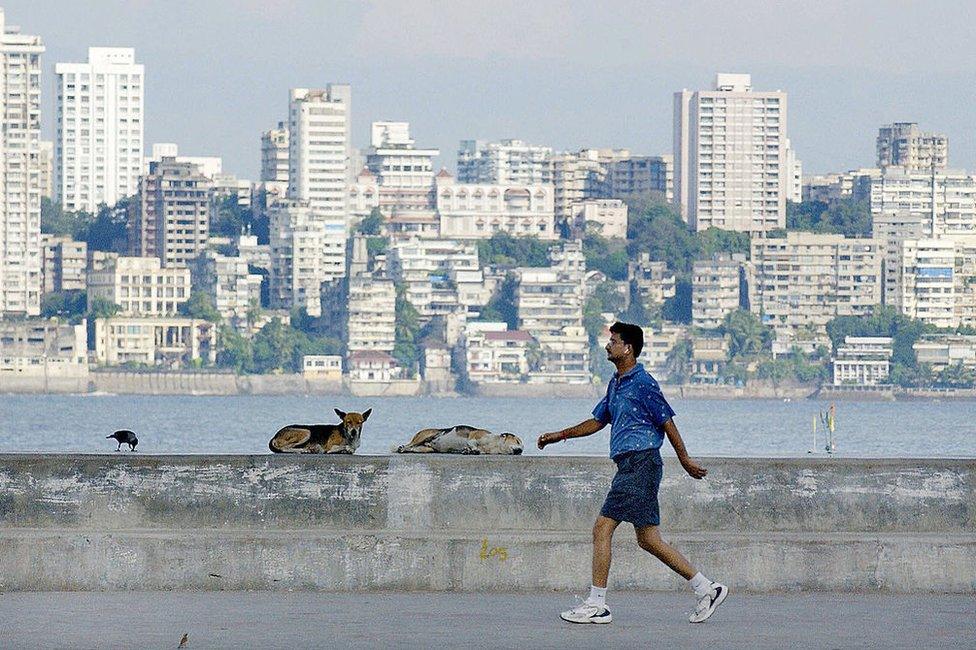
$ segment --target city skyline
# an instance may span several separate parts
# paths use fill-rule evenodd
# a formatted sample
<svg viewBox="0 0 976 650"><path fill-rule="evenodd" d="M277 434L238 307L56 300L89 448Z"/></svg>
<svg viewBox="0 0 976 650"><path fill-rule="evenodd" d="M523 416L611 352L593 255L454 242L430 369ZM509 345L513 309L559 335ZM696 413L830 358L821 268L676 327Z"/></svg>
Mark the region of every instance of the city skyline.
<svg viewBox="0 0 976 650"><path fill-rule="evenodd" d="M872 165L876 129L883 124L905 120L949 136L951 168L974 168L976 143L962 107L971 105L976 83L961 21L945 21L947 11L961 17L973 13L967 5L942 3L934 10L897 4L880 20L866 7L846 7L844 25L836 21L831 7L751 10L764 5L649 7L621 3L612 16L578 4L557 12L555 5L455 4L441 6L389 4L315 6L297 1L277 8L270 16L255 2L197 7L188 4L38 3L4 2L8 20L43 38L47 50L42 58L42 136L54 138L54 63L82 61L89 46L135 47L137 60L146 66L146 143L175 141L187 155L223 156L225 170L255 180L260 170L260 133L287 119L287 94L290 87L321 87L329 83L350 83L356 96L351 138L355 147L367 146L371 121L408 120L419 146L442 149L437 163L452 168L460 140L514 138L564 151L587 147L628 147L636 153L658 155L671 151L671 96L676 90L704 88L719 71L751 73L757 90L785 90L791 97L791 140L807 174ZM737 28L749 15L751 31ZM940 49L923 46L937 37Z"/></svg>

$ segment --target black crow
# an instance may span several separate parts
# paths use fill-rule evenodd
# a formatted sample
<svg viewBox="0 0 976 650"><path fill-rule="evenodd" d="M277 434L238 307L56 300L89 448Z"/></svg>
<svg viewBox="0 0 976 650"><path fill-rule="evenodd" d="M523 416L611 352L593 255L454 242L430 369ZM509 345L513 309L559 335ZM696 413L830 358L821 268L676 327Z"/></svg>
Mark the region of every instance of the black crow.
<svg viewBox="0 0 976 650"><path fill-rule="evenodd" d="M128 444L131 451L135 451L136 446L138 443L138 439L132 430L119 430L114 433L106 437L108 438L112 438L117 440L119 444L117 450L117 451L121 451L121 444Z"/></svg>

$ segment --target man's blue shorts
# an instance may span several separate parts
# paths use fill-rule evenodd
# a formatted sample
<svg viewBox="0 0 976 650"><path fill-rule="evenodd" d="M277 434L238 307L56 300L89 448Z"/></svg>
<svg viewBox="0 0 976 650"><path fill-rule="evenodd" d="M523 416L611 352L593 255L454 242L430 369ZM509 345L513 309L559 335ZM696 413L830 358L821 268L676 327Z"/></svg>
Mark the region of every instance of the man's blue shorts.
<svg viewBox="0 0 976 650"><path fill-rule="evenodd" d="M630 522L637 528L660 524L658 492L663 473L663 464L659 449L649 449L622 454L614 459L618 468L600 514L613 520Z"/></svg>

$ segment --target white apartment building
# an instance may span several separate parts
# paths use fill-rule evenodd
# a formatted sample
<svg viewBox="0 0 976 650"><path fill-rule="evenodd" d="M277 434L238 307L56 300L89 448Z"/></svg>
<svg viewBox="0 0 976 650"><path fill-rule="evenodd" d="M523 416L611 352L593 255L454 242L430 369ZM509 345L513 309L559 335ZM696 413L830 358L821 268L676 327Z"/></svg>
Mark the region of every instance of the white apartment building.
<svg viewBox="0 0 976 650"><path fill-rule="evenodd" d="M365 382L388 383L402 377L403 369L398 366L396 359L387 352L376 350L361 350L348 353L347 362L349 380L353 382Z"/></svg>
<svg viewBox="0 0 976 650"><path fill-rule="evenodd" d="M510 139L491 142L480 140L462 140L458 149L457 162L457 174L460 183L498 185L536 185L552 183L551 147L532 145L519 140Z"/></svg>
<svg viewBox="0 0 976 650"><path fill-rule="evenodd" d="M177 313L180 305L190 298L191 274L189 269L184 267L163 267L159 259L154 257L119 257L109 262L102 270L92 270L88 275L87 297L89 305L97 298L103 298L119 306L121 316L171 316Z"/></svg>
<svg viewBox="0 0 976 650"><path fill-rule="evenodd" d="M621 199L586 199L571 206L571 228L578 233L592 232L606 238L613 238L626 239L628 222L628 207Z"/></svg>
<svg viewBox="0 0 976 650"><path fill-rule="evenodd" d="M204 320L174 317L135 318L131 317L96 318L95 325L95 343L94 356L99 365L114 366L129 362L178 369L198 360L208 364L215 364L217 349L217 325Z"/></svg>
<svg viewBox="0 0 976 650"><path fill-rule="evenodd" d="M351 151L350 128L351 86L344 84L331 84L323 89L293 88L290 92L289 117L289 198L308 201L309 206L322 217L332 219L346 219L346 185L350 178L349 162Z"/></svg>
<svg viewBox="0 0 976 650"><path fill-rule="evenodd" d="M797 158L795 150L792 148L789 138L786 141L786 156L785 156L788 173L787 179L786 196L787 201L798 203L802 201L803 195L803 185L802 162Z"/></svg>
<svg viewBox="0 0 976 650"><path fill-rule="evenodd" d="M743 266L745 262L744 255L729 256L721 255L709 260L698 260L694 262L692 276L692 323L697 328L713 330L722 326L727 315L740 308L741 302L741 295L740 291Z"/></svg>
<svg viewBox="0 0 976 650"><path fill-rule="evenodd" d="M398 240L393 242L387 252L387 260L390 276L406 285L406 297L424 319L465 310L459 299L458 288L454 280L459 272L480 273L477 247L473 242L438 239L415 238L407 240ZM463 276L469 283L470 278Z"/></svg>
<svg viewBox="0 0 976 650"><path fill-rule="evenodd" d="M917 240L933 238L968 239L976 237L976 177L960 171L908 172L901 168L893 167L870 181L870 196L873 236L883 246L885 263L883 297L886 304L898 306L903 290L900 284L901 270L902 241L912 239Z"/></svg>
<svg viewBox="0 0 976 650"><path fill-rule="evenodd" d="M533 236L551 241L557 237L554 224L554 198L552 185L495 185L458 183L449 173L441 171L435 179L437 211L440 219L440 236L444 238L471 239L488 239L498 232L506 232L513 236Z"/></svg>
<svg viewBox="0 0 976 650"><path fill-rule="evenodd" d="M432 188L434 176L433 159L440 154L440 150L433 148L418 149L410 135L408 122L375 122L371 123L370 144L366 157L366 167L375 177L378 185L399 188L416 188L428 191Z"/></svg>
<svg viewBox="0 0 976 650"><path fill-rule="evenodd" d="M880 303L881 291L880 277L882 256L879 243L872 239L846 239L843 235L790 232L783 238L753 238L751 244L751 260L755 274L754 282L750 282L750 308L765 324L774 327L778 336L795 338L804 331L823 335L826 323L836 317L868 315L874 306Z"/></svg>
<svg viewBox="0 0 976 650"><path fill-rule="evenodd" d="M976 328L976 237L954 237L956 249L955 254L955 266L953 274L955 287L955 317L959 327L967 327Z"/></svg>
<svg viewBox="0 0 976 650"><path fill-rule="evenodd" d="M196 291L201 291L208 295L224 321L238 327L245 326L249 309L255 304L260 306L262 275L250 273L247 259L240 256L226 256L209 250L189 263L192 287Z"/></svg>
<svg viewBox="0 0 976 650"><path fill-rule="evenodd" d="M304 378L324 381L341 382L342 378L342 357L338 355L304 355L302 359L302 374Z"/></svg>
<svg viewBox="0 0 976 650"><path fill-rule="evenodd" d="M751 75L719 73L713 89L708 91L678 91L674 96L674 196L683 217L695 231L702 231L710 227L754 233L785 227L787 193L791 171L787 158L787 96L784 91L760 92L752 90Z"/></svg>
<svg viewBox="0 0 976 650"><path fill-rule="evenodd" d="M892 353L892 337L856 337L846 336L842 346L838 347L835 356L832 360L834 385L874 386L886 384L889 376Z"/></svg>
<svg viewBox="0 0 976 650"><path fill-rule="evenodd" d="M663 155L661 156L635 156L610 162L606 180L606 196L620 199L641 197L656 192L669 203L673 203L673 155Z"/></svg>
<svg viewBox="0 0 976 650"><path fill-rule="evenodd" d="M139 175L143 172L145 109L144 65L136 63L134 48L89 47L87 63L57 63L55 67L56 81L56 193L66 211L84 210L94 214L101 203L112 207L120 200L136 193Z"/></svg>
<svg viewBox="0 0 976 650"><path fill-rule="evenodd" d="M954 241L947 239L905 239L901 244L899 279L900 296L897 304L905 315L939 327L956 327L958 323L955 306L955 289L954 272L956 247Z"/></svg>
<svg viewBox="0 0 976 650"><path fill-rule="evenodd" d="M63 235L41 234L41 244L43 251L42 274L42 293L73 291L82 291L86 290L87 256L87 243L83 241L73 241L70 236Z"/></svg>
<svg viewBox="0 0 976 650"><path fill-rule="evenodd" d="M809 201L829 202L838 199L853 198L857 200L870 197L872 180L880 177L883 172L878 168L861 168L852 170L802 177L802 200Z"/></svg>
<svg viewBox="0 0 976 650"><path fill-rule="evenodd" d="M260 181L265 182L284 183L287 187L289 170L289 131L284 122L278 122L277 128L263 132L261 139L261 172Z"/></svg>
<svg viewBox="0 0 976 650"><path fill-rule="evenodd" d="M644 346L638 361L644 365L646 370L659 380L668 381L668 369L667 362L670 352L679 342L688 336L688 327L665 322L658 327L645 327L644 332Z"/></svg>
<svg viewBox="0 0 976 650"><path fill-rule="evenodd" d="M308 201L282 200L275 203L269 210L271 259L272 265L270 275L270 299L273 307L287 309L303 306L312 317L321 315L320 291L322 283L340 278L345 275L345 253L346 225L343 217L326 216L309 206Z"/></svg>
<svg viewBox="0 0 976 650"><path fill-rule="evenodd" d="M537 362L532 349L538 345L529 333L521 330L508 330L505 322L471 322L465 328L463 343L466 359L466 370L469 381L477 384L484 383L519 383L528 379L530 371L538 370L533 365Z"/></svg>
<svg viewBox="0 0 976 650"><path fill-rule="evenodd" d="M8 315L31 316L40 314L41 281L40 212L41 208L40 97L41 55L45 49L39 36L21 34L18 28L6 24L4 14L0 8L0 113L3 117L3 128L0 132L0 176L3 182L3 191L0 197L0 317Z"/></svg>
<svg viewBox="0 0 976 650"><path fill-rule="evenodd" d="M349 278L348 303L347 347L348 351L374 350L392 353L395 345L395 322L396 288L392 279L372 274L367 274Z"/></svg>
<svg viewBox="0 0 976 650"><path fill-rule="evenodd" d="M921 132L917 123L901 122L882 126L879 130L877 141L877 166L883 169L893 166L901 167L913 172L929 172L946 168L948 163L948 138L945 134Z"/></svg>

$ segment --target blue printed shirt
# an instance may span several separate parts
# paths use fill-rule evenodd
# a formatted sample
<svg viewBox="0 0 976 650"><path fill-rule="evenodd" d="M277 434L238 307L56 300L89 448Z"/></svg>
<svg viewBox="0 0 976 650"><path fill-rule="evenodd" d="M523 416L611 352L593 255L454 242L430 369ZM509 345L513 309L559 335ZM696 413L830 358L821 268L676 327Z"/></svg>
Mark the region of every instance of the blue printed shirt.
<svg viewBox="0 0 976 650"><path fill-rule="evenodd" d="M676 414L664 397L658 383L644 368L640 363L622 375L613 377L608 384L607 393L592 411L593 418L604 424L611 424L610 457L615 458L624 453L649 449L657 449L662 446L665 436L663 425Z"/></svg>

